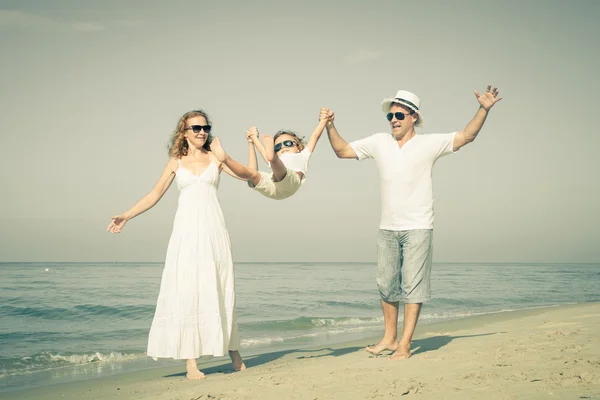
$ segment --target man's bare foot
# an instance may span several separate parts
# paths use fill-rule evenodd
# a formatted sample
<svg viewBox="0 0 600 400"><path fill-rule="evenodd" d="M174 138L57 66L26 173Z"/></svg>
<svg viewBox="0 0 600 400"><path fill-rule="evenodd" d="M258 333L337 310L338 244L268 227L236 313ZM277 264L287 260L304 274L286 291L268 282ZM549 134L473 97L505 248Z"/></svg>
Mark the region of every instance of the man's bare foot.
<svg viewBox="0 0 600 400"><path fill-rule="evenodd" d="M234 370L238 371L242 371L246 370L246 367L243 361L239 352L240 351L234 350L236 351L229 351L230 358L231 358Z"/></svg>
<svg viewBox="0 0 600 400"><path fill-rule="evenodd" d="M187 374L186 375L187 379L192 380L198 380L206 378L205 374L203 373L199 370L195 359L188 359L186 363Z"/></svg>
<svg viewBox="0 0 600 400"><path fill-rule="evenodd" d="M265 158L266 158L268 162L272 162L274 158L275 154L274 149L274 142L273 137L265 135L263 135L261 139L265 148Z"/></svg>
<svg viewBox="0 0 600 400"><path fill-rule="evenodd" d="M373 346L368 346L364 349L368 352L372 354L377 355L384 351L396 351L398 347L398 343L394 340L390 342L386 340L384 342L383 338L377 345Z"/></svg>
<svg viewBox="0 0 600 400"><path fill-rule="evenodd" d="M221 162L225 161L227 157L227 155L222 146L218 137L215 137L211 143L210 148L213 153L217 159Z"/></svg>
<svg viewBox="0 0 600 400"><path fill-rule="evenodd" d="M410 344L407 345L402 343L398 343L396 351L388 358L391 360L399 360L406 359L410 358L411 354L410 349Z"/></svg>

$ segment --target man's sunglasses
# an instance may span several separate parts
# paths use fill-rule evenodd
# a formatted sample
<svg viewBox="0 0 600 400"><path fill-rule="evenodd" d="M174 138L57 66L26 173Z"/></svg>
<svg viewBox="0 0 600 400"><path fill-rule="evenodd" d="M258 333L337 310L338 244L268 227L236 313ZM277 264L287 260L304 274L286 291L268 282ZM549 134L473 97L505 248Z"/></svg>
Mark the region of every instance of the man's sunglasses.
<svg viewBox="0 0 600 400"><path fill-rule="evenodd" d="M407 114L400 112L398 112L392 113L391 112L386 115L387 120L391 122L394 116L395 116L397 120L403 120L407 115L411 115L414 113Z"/></svg>
<svg viewBox="0 0 600 400"><path fill-rule="evenodd" d="M211 125L193 125L184 129L187 130L191 130L195 133L199 133L203 130L205 131L203 132L210 133L211 129Z"/></svg>
<svg viewBox="0 0 600 400"><path fill-rule="evenodd" d="M284 141L279 143L274 146L274 150L275 152L279 152L282 148L282 146L289 147L293 147L297 145L298 144L294 141L292 140L286 140Z"/></svg>

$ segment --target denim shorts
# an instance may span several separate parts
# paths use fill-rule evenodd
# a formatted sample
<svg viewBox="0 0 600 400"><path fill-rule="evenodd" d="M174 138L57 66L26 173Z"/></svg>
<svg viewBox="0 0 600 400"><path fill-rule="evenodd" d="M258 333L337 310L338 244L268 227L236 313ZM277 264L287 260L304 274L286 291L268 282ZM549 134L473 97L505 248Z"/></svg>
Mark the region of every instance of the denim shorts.
<svg viewBox="0 0 600 400"><path fill-rule="evenodd" d="M385 301L389 302L420 303L430 300L430 280L432 260L432 248L433 230L427 229L395 231L380 229L377 242L378 250L378 263L377 282L381 297Z"/></svg>

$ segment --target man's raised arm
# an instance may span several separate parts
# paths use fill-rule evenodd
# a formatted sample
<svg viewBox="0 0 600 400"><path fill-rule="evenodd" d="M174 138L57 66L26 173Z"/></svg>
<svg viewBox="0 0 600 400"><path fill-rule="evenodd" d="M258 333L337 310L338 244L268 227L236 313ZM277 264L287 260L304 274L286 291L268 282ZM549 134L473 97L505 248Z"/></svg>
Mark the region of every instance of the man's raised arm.
<svg viewBox="0 0 600 400"><path fill-rule="evenodd" d="M457 151L465 145L474 141L482 127L486 119L490 109L499 101L503 98L498 96L499 92L495 86L492 90L491 85L488 85L485 93L481 94L475 89L474 93L480 105L480 107L472 120L467 125L464 130L456 133L454 140L453 151Z"/></svg>
<svg viewBox="0 0 600 400"><path fill-rule="evenodd" d="M330 110L326 108L322 108L320 112L320 119L327 118L327 122L326 127L329 140L332 147L335 153L338 158L347 159L357 159L358 157L354 150L349 143L344 140L339 134L337 130L334 125L334 113Z"/></svg>

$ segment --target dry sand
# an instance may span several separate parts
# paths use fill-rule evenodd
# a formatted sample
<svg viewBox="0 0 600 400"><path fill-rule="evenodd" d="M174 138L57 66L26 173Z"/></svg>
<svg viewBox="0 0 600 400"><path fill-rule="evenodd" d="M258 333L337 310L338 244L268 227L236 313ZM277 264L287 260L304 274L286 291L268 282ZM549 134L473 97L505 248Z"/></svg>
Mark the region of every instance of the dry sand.
<svg viewBox="0 0 600 400"><path fill-rule="evenodd" d="M248 371L234 373L223 359L200 365L208 377L201 381L189 381L184 378L184 368L154 369L104 378L9 393L0 396L16 400L31 399L169 399L194 400L219 399L306 399L310 400L347 399L600 399L600 304L593 303L499 313L419 326L413 345L413 356L408 360L392 361L383 356L373 357L364 351L365 346L380 339L340 344L329 348L296 350L271 353L247 358Z"/></svg>

